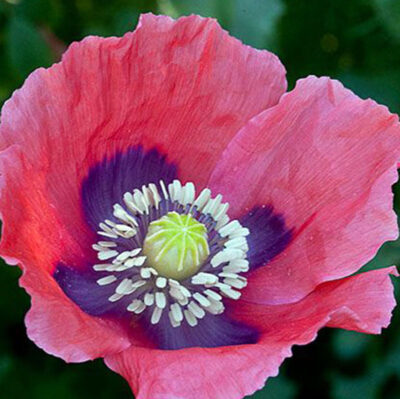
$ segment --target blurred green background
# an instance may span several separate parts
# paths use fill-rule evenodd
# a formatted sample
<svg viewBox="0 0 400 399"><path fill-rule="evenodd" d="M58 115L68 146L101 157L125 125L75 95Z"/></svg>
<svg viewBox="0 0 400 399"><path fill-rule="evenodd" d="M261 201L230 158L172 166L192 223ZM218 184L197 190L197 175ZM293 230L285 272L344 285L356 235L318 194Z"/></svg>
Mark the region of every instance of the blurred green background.
<svg viewBox="0 0 400 399"><path fill-rule="evenodd" d="M308 74L327 75L337 78L362 97L371 97L388 106L394 112L400 112L400 0L394 0L170 0L148 1L118 0L0 0L0 105L20 86L31 71L40 66L48 66L58 60L66 45L89 34L104 35L120 35L135 27L139 13L149 11L177 16L193 13L216 17L224 27L247 44L271 50L279 56L288 70L289 84L292 88L295 80ZM289 399L299 398L358 399L398 399L400 395L400 312L397 310L390 328L380 336L370 336L339 330L322 330L316 342L304 347L294 347L294 357L285 362L278 377L270 379L265 389L255 394L252 398ZM67 365L62 361L45 354L27 339L23 319L29 307L29 297L18 287L19 269L1 266L0 285L0 399L33 398L81 399L132 398L127 382L107 369L100 360L88 363ZM400 242L386 243L375 259L364 269L400 264ZM396 209L400 209L400 195L395 200ZM400 300L400 285L396 283L397 298Z"/></svg>

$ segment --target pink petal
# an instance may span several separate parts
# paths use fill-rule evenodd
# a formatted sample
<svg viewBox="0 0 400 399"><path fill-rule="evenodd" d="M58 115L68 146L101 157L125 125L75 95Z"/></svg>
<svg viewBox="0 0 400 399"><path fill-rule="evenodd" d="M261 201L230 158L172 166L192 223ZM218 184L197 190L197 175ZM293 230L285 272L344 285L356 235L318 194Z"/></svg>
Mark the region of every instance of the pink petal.
<svg viewBox="0 0 400 399"><path fill-rule="evenodd" d="M119 351L131 345L134 340L118 325L110 321L91 317L84 313L67 298L51 275L52 268L61 259L78 259L86 254L82 247L89 244L86 233L81 235L79 220L75 221L75 233L67 228L60 220L51 203L44 196L46 185L42 174L36 173L16 155L14 147L2 152L0 167L6 169L8 173L2 180L1 206L4 231L1 244L1 255L11 264L19 264L23 270L23 275L20 280L20 284L32 296L31 307L25 320L29 337L40 347L50 354L60 357L67 361L84 361ZM20 172L26 179L20 179ZM12 184L14 191L9 191ZM136 342L141 342L139 335Z"/></svg>
<svg viewBox="0 0 400 399"><path fill-rule="evenodd" d="M251 394L262 387L268 377L276 376L280 365L285 358L291 356L291 347L296 344L303 345L315 339L319 329L326 325L372 333L379 333L382 327L387 326L395 303L389 274L396 274L395 268L387 268L324 284L320 286L309 296L297 304L272 306L244 304L238 307L237 315L248 322L258 326L262 323L264 331L259 344L207 349L195 348L176 351L159 351L133 347L118 354L106 357L106 364L127 379L137 399L160 399L173 398L196 399L201 392L202 399L238 399Z"/></svg>
<svg viewBox="0 0 400 399"><path fill-rule="evenodd" d="M141 143L146 149L156 146L181 167L182 177L204 183L227 142L248 119L264 109L276 103L286 87L284 68L274 55L245 46L222 30L214 20L191 16L175 21L167 17L144 15L136 31L119 38L90 37L71 46L59 64L35 71L2 109L0 131L1 212L3 223L3 236L0 247L0 254L10 262L21 266L25 272L22 284L33 297L32 308L27 318L29 334L45 350L69 360L80 361L124 348L127 344L126 337L114 339L118 331L110 332L109 324L90 319L71 303L48 277L58 261L77 266L86 256L95 238L83 219L80 197L81 182L93 164L116 152ZM45 307L46 297L51 303Z"/></svg>
<svg viewBox="0 0 400 399"><path fill-rule="evenodd" d="M258 303L275 304L296 301L308 294L317 284L350 275L372 258L382 243L396 238L398 232L396 218L392 208L393 197L390 186L397 180L396 163L400 156L400 130L397 116L390 114L386 107L380 106L371 100L361 100L338 82L325 78L310 77L299 82L293 91L283 96L279 104L255 117L233 139L216 168L209 184L214 191L223 193L230 204L234 216L256 205L270 204L285 218L287 226L294 229L294 238L289 247L269 264L254 272L251 277L244 298Z"/></svg>
<svg viewBox="0 0 400 399"><path fill-rule="evenodd" d="M285 70L275 55L246 46L223 31L215 20L195 16L183 17L176 21L167 16L142 15L137 29L121 38L109 38L89 37L79 43L72 44L60 63L48 69L39 69L28 78L22 89L18 90L3 108L0 149L16 143L21 144L26 157L42 165L48 162L48 172L68 175L73 181L68 184L74 190L71 183L86 175L88 166L114 152L140 143L149 149L155 146L169 155L169 160L177 163L184 179L192 179L200 186L205 183L222 150L237 131L252 117L261 111L276 104L286 88Z"/></svg>
<svg viewBox="0 0 400 399"><path fill-rule="evenodd" d="M132 342L126 331L117 324L105 319L94 318L84 313L64 295L53 280L49 278L45 281L46 276L42 273L35 274L29 271L24 274L20 281L20 285L25 288L32 298L31 307L25 318L28 337L48 353L61 358L68 362L81 362L94 359L112 353L116 353L129 347ZM37 284L45 285L43 291L38 289Z"/></svg>
<svg viewBox="0 0 400 399"><path fill-rule="evenodd" d="M303 330L303 323L308 324L312 320L324 320L327 326L347 329L367 333L379 334L383 328L389 325L392 311L396 304L390 275L399 276L395 267L389 267L363 273L342 279L328 282L321 284L309 295L298 303L281 305L267 305L249 304L240 307L239 301L236 305L235 316L241 320L264 331L264 338L270 334L279 335L285 335L290 331L294 335Z"/></svg>

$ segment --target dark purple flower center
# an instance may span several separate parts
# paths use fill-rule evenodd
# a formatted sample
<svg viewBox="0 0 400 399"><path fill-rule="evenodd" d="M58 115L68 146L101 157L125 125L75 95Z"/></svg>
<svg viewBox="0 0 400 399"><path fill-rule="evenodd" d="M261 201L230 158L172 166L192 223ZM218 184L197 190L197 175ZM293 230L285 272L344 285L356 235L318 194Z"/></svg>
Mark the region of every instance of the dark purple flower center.
<svg viewBox="0 0 400 399"><path fill-rule="evenodd" d="M220 194L213 199L209 190L205 189L196 197L193 183L181 184L177 177L177 168L168 162L155 150L145 152L140 146L105 160L91 170L82 187L83 209L89 224L98 234L99 240L93 247L97 252L98 262L93 261L92 252L85 263L77 268L59 263L53 275L68 297L90 315L123 320L137 320L160 349L176 349L195 346L210 347L255 343L259 335L255 329L231 319L229 310L233 300L240 299L240 290L246 286L248 274L257 267L264 266L287 246L291 238L291 231L287 229L281 215L275 214L270 206L257 207L239 220L230 221L227 213L228 205L223 203Z"/></svg>
<svg viewBox="0 0 400 399"><path fill-rule="evenodd" d="M161 319L162 314L166 312L173 327L180 327L183 321L193 327L208 313L215 315L221 314L225 310L223 298L240 299L240 289L246 287L247 279L240 274L249 270L249 264L246 258L248 247L246 237L250 232L236 220L230 221L227 215L228 205L221 202L222 196L211 198L211 191L205 188L196 199L194 184L188 183L183 186L177 179L167 186L161 180L160 191L155 183L123 194L123 206L115 203L113 214L117 221L106 220L100 224L102 240L93 246L101 263L94 265L94 269L102 275L97 281L98 286L112 286L115 292L107 298L111 302L117 302L129 297L129 304L125 310L140 315L147 309L151 314L151 324L157 324Z"/></svg>

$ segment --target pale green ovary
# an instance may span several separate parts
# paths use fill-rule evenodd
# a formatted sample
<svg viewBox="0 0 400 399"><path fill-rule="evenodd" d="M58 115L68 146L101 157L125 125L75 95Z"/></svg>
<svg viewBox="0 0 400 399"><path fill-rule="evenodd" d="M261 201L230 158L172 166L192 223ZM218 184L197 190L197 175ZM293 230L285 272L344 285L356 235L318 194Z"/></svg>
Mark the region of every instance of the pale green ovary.
<svg viewBox="0 0 400 399"><path fill-rule="evenodd" d="M165 277L182 280L196 273L209 254L209 250L207 238L207 230L205 226L190 215L170 212L158 220L151 222L144 243L143 251L147 258L148 264Z"/></svg>

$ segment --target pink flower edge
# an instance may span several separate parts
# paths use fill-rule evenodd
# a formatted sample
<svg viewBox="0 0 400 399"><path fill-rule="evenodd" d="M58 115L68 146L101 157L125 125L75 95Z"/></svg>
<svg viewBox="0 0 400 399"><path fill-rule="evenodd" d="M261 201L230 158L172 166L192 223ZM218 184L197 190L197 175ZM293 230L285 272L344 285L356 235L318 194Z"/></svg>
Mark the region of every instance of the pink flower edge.
<svg viewBox="0 0 400 399"><path fill-rule="evenodd" d="M277 105L261 113L248 122L232 140L224 152L210 179L209 185L211 189L222 193L230 204L233 216L245 209L251 209L255 206L273 205L276 212L283 214L288 228L293 229L293 239L288 248L267 265L252 273L244 297L250 302L272 304L295 302L311 292L318 284L348 276L358 270L373 257L384 242L398 238L397 218L393 210L393 196L391 187L398 179L396 164L400 156L400 128L397 115L391 114L386 107L377 104L371 100L363 100L347 89L338 81L310 76L299 81L294 89L282 97Z"/></svg>
<svg viewBox="0 0 400 399"><path fill-rule="evenodd" d="M118 354L105 357L106 365L124 377L130 385L137 399L195 399L201 391L203 399L238 399L251 394L264 386L266 379L277 375L280 366L284 359L292 355L291 346L296 345L304 345L314 340L319 330L325 326L376 334L380 333L381 329L388 326L395 303L390 275L398 275L395 267L390 267L360 274L340 280L325 283L319 286L308 296L299 302L286 305L249 305L246 309L237 313L241 319L258 326L263 325L264 330L259 344L209 349L195 348L176 351L160 351L132 347Z"/></svg>
<svg viewBox="0 0 400 399"><path fill-rule="evenodd" d="M82 214L79 189L91 166L109 156L130 146L141 144L147 149L155 147L165 151L172 146L175 151L168 157L187 172L186 178L196 179L198 188L205 183L220 153L234 134L252 117L264 109L276 104L286 88L285 69L275 55L247 47L223 31L215 20L193 16L181 18L176 21L167 16L142 15L136 30L120 38L88 37L81 42L72 44L59 63L47 69L40 68L29 76L22 88L16 91L2 109L0 128L1 211L3 226L0 255L10 263L19 265L24 272L20 283L32 297L32 306L26 319L29 337L41 348L68 361L83 361L123 350L127 345L143 341L130 337L112 321L89 317L66 297L50 275L59 261L76 266L92 256L90 247L97 239L87 225ZM191 139L191 151L187 151L186 144ZM155 113L159 118L150 118Z"/></svg>

